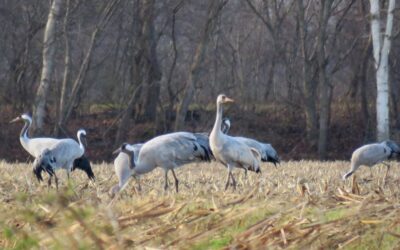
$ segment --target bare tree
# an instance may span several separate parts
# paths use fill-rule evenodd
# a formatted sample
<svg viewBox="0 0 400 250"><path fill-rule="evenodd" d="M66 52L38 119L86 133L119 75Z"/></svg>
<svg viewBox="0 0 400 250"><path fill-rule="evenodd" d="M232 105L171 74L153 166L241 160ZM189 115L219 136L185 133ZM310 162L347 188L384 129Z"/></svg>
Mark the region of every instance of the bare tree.
<svg viewBox="0 0 400 250"><path fill-rule="evenodd" d="M316 72L315 68L316 58L316 54L311 51L308 46L308 41L309 37L307 25L306 11L306 7L303 0L297 0L298 13L299 36L299 40L301 53L302 63L301 61L302 69L302 87L304 104L306 119L306 129L308 141L312 146L315 146L317 142L318 127L317 110L316 103L317 87L318 83L316 79ZM310 0L307 4L312 4Z"/></svg>
<svg viewBox="0 0 400 250"><path fill-rule="evenodd" d="M143 40L142 47L144 51L143 59L146 61L142 62L145 64L144 70L146 71L146 80L147 84L146 89L146 93L144 105L144 116L146 120L151 121L155 121L157 113L157 105L159 100L160 88L160 82L162 75L161 69L160 68L156 51L157 43L155 32L155 0L144 0L143 3L142 15L143 25L142 29Z"/></svg>
<svg viewBox="0 0 400 250"><path fill-rule="evenodd" d="M78 73L73 83L71 91L67 102L60 103L59 112L60 112L59 116L58 125L61 129L68 120L73 110L75 104L78 97L78 94L81 89L83 85L92 59L92 54L94 49L96 45L97 40L100 33L105 27L108 23L114 12L116 5L122 0L113 0L105 3L99 20L91 35L90 43L88 48L86 52ZM67 57L70 55L66 54L65 56ZM66 95L63 92L62 95Z"/></svg>
<svg viewBox="0 0 400 250"><path fill-rule="evenodd" d="M380 4L380 0L370 0L371 10L370 8L371 18L371 31L373 46L373 54L375 62L377 89L376 111L377 109L377 139L378 141L389 139L390 135L389 124L389 69L388 63L392 37L393 19L393 14L395 6L395 0L389 0L385 31L383 35L381 31Z"/></svg>
<svg viewBox="0 0 400 250"><path fill-rule="evenodd" d="M182 127L190 104L193 98L195 90L195 85L198 81L200 65L203 59L209 38L212 31L217 17L223 8L226 4L228 0L210 0L208 10L206 22L202 31L201 34L200 40L197 45L192 61L188 78L183 95L182 99L178 106L176 113L175 130L176 131L180 130Z"/></svg>
<svg viewBox="0 0 400 250"><path fill-rule="evenodd" d="M43 63L40 83L37 91L34 105L33 110L33 116L34 120L33 127L39 133L43 128L44 119L46 115L46 111L45 108L51 79L54 68L54 58L56 47L56 20L60 13L61 6L63 1L61 0L53 0L49 13L45 30L44 34L43 47Z"/></svg>
<svg viewBox="0 0 400 250"><path fill-rule="evenodd" d="M326 157L327 142L328 134L329 112L330 108L330 90L329 83L327 78L326 69L327 59L325 51L328 21L330 17L333 0L322 0L321 3L319 23L320 26L318 34L317 42L319 75L319 79L321 88L320 100L321 111L320 109L319 130L318 152L321 159Z"/></svg>

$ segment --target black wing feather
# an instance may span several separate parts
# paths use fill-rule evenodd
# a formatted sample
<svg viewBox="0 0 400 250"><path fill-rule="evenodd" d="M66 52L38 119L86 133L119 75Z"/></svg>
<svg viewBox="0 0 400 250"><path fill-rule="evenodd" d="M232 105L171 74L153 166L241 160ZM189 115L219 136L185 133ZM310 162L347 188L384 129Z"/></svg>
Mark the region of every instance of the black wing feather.
<svg viewBox="0 0 400 250"><path fill-rule="evenodd" d="M86 156L82 156L82 157L75 159L73 164L72 171L76 170L74 169L79 169L83 171L87 174L88 178L92 180L95 180L95 176L92 170L91 165L87 157Z"/></svg>

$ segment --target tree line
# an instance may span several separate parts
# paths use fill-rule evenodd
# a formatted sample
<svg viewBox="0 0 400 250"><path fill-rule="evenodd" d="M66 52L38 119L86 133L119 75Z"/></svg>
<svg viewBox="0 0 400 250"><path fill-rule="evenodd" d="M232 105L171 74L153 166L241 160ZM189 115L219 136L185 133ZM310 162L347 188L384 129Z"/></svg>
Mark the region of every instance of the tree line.
<svg viewBox="0 0 400 250"><path fill-rule="evenodd" d="M5 0L0 3L0 19L4 29L0 37L0 103L14 112L33 111L35 134L42 134L47 120L55 121L52 134L59 136L66 132L72 118L100 110L113 110L115 119L112 125L116 131L112 143L119 144L134 124L145 122L164 132L184 129L186 117L195 106L205 107L215 103L215 97L222 92L234 96L245 110L273 105L284 106L305 118L306 141L317 150L320 158L326 158L333 107L351 106L363 120L363 133L365 141L391 138L400 126L400 119L398 115L400 90L398 84L400 76L397 61L399 51L399 13L394 0L379 1L335 0L141 0L113 0L107 1L85 0Z"/></svg>

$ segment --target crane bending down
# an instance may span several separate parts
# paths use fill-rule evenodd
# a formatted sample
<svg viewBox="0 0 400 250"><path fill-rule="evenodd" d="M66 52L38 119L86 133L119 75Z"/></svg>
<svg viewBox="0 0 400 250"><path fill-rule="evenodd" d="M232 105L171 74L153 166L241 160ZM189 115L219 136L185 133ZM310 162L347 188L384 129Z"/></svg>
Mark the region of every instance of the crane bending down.
<svg viewBox="0 0 400 250"><path fill-rule="evenodd" d="M360 166L364 165L370 167L389 159L395 154L400 154L400 147L394 142L390 140L387 140L380 143L367 144L355 150L352 155L351 162L351 169L343 176L343 180L344 180L351 176ZM384 164L388 167L385 176L385 180L390 168L390 164Z"/></svg>
<svg viewBox="0 0 400 250"><path fill-rule="evenodd" d="M43 150L41 154L35 159L34 164L33 171L39 182L43 180L41 173L42 171L46 171L50 176L48 183L50 187L52 177L54 176L57 189L58 189L58 179L55 173L56 170L61 168L66 170L69 177L69 173L72 169L74 160L80 158L84 154L85 150L86 138L86 133L84 129L80 129L77 134L78 139L79 143L72 139L64 139L58 142L52 146Z"/></svg>
<svg viewBox="0 0 400 250"><path fill-rule="evenodd" d="M128 181L131 176L132 170L137 163L138 156L141 148L142 148L143 144L136 144L130 145L125 143L120 147L112 153L118 153L118 155L114 161L114 167L118 180L118 184L112 187L109 193L112 196L124 188ZM139 181L139 190L141 189ZM128 146L129 150L127 148Z"/></svg>
<svg viewBox="0 0 400 250"><path fill-rule="evenodd" d="M119 181L118 184L112 187L109 192L110 196L114 196L118 191L123 189L125 184L127 183L130 177L130 172L134 165L137 164L138 155L144 143L134 144L130 144L124 143L123 145L112 153L118 154L114 161L114 168ZM209 133L205 132L200 133L194 133L199 143L208 154L209 159L214 159L209 144ZM230 126L224 126L224 121L221 129L226 133ZM133 177L135 177L138 183L138 190L141 191L140 181L137 175ZM226 121L229 122L229 120Z"/></svg>
<svg viewBox="0 0 400 250"><path fill-rule="evenodd" d="M228 176L227 181L225 186L225 190L227 189L230 183L230 180L232 180L232 184L234 189L236 189L236 182L232 173L233 167L242 168L246 170L251 170L259 173L260 169L259 165L261 156L257 149L251 147L233 137L224 134L221 130L222 119L223 113L223 109L222 105L226 103L233 102L233 100L222 94L217 97L217 108L216 119L212 130L210 136L210 146L215 159L225 165L228 169Z"/></svg>
<svg viewBox="0 0 400 250"><path fill-rule="evenodd" d="M32 122L32 118L27 114L22 114L9 122L12 123L20 121L24 121L25 124L20 133L19 139L22 146L28 153L36 159L40 156L45 149L53 146L57 143L64 140L70 140L68 139L59 139L46 137L32 138L28 137L28 131L31 126ZM89 179L94 180L95 178L94 174L91 167L89 160L83 154L82 157L75 159L73 164L72 171L76 169L80 169L86 173Z"/></svg>
<svg viewBox="0 0 400 250"><path fill-rule="evenodd" d="M149 172L153 170L157 167L163 168L165 181L164 190L168 189L168 181L167 176L169 171L172 172L175 182L176 193L177 192L179 183L174 170L183 165L196 161L211 161L211 151L208 145L208 137L201 134L186 132L177 132L159 136L158 136L143 144L141 148L136 163L134 159L130 161L132 167L131 171L124 171L117 174L120 183L127 179L132 175L141 175ZM124 144L115 152L123 152L129 155L130 159L135 157L134 149L128 144ZM121 191L125 184L121 184L123 186L115 187L110 191L113 193Z"/></svg>
<svg viewBox="0 0 400 250"><path fill-rule="evenodd" d="M245 137L233 137L240 141L244 143L250 147L252 147L258 150L261 155L261 161L264 162L269 162L273 163L276 168L276 163L280 164L280 159L276 151L272 146L271 144L265 143L260 142L254 139L249 138ZM222 122L222 133L227 134L230 128L231 124L230 120L228 118L224 118Z"/></svg>

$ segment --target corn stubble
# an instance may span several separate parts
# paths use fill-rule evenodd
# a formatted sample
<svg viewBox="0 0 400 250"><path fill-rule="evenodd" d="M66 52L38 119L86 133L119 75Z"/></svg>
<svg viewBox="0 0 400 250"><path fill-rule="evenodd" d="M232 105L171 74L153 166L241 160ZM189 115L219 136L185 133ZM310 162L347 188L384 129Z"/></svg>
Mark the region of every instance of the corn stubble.
<svg viewBox="0 0 400 250"><path fill-rule="evenodd" d="M245 180L243 171L237 169L234 173L238 181L237 191L230 189L225 192L226 169L220 164L194 164L178 169L177 173L181 188L177 195L173 189L163 192L163 173L158 170L141 177L142 190L138 192L135 187L137 183L133 178L126 189L112 200L108 195L109 189L117 182L110 164L94 165L97 183L89 183L83 173L72 173L69 183L64 172L58 172L61 182L59 192L35 181L32 175L31 165L0 163L0 231L0 248L68 248L121 249L125 248L152 249L219 249L298 248L391 249L400 247L400 176L394 162L388 178L384 180L385 167L374 167L371 172L363 167L356 173L356 177L343 182L340 177L348 168L348 162L321 162L300 161L283 163L279 168L264 164L260 175L250 173Z"/></svg>

